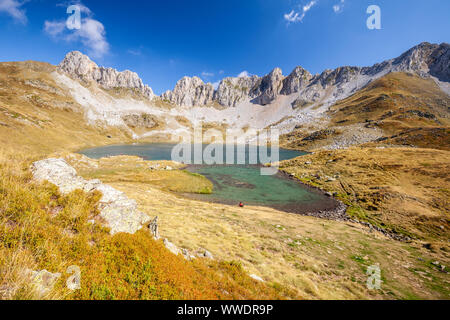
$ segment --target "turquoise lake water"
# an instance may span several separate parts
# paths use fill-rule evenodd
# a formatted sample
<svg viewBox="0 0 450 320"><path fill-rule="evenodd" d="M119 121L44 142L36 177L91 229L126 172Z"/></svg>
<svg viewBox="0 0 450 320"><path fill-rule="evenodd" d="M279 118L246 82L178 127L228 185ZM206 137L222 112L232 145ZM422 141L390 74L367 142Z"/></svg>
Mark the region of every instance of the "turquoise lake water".
<svg viewBox="0 0 450 320"><path fill-rule="evenodd" d="M198 173L208 178L214 185L214 193L209 195L182 194L187 197L205 201L237 205L242 201L245 205L266 206L289 212L302 213L311 211L332 209L336 205L335 201L314 189L308 187L292 179L281 173L269 176L261 175L260 166L247 164L254 150L247 147L245 151L245 157L247 165L188 165L187 170L191 172ZM115 145L84 150L80 153L95 159L112 156L123 155L132 155L139 156L147 160L171 160L171 154L175 144L157 144ZM307 154L299 151L280 149L279 154L280 161L294 158ZM235 162L237 150L235 150Z"/></svg>

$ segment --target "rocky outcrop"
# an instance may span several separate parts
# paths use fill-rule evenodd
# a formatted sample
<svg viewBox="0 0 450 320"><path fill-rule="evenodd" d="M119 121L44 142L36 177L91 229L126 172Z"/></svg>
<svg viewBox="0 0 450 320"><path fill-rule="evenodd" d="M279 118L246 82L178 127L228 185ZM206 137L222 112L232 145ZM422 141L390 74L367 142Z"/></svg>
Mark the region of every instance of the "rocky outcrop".
<svg viewBox="0 0 450 320"><path fill-rule="evenodd" d="M78 176L75 169L67 163L64 159L51 158L33 163L31 169L34 180L40 182L47 181L57 186L62 194L67 194L78 189L87 192L97 191L103 193L99 203L100 217L110 229L110 234L125 233L133 234L140 230L144 225L154 240L160 240L158 217L152 219L147 215L138 211L136 201L130 199L122 192L102 183L98 180L92 180L88 181ZM187 249L181 249L167 239L163 239L164 246L171 252L176 255L181 255L187 260L192 260L197 257L201 258L214 259L212 254L206 250L200 250L196 256L192 255ZM45 279L52 279L53 275L45 271L38 273L33 273L33 277L41 278L41 274ZM50 287L45 283L44 289ZM88 222L95 223L95 219ZM82 157L81 161L86 160Z"/></svg>
<svg viewBox="0 0 450 320"><path fill-rule="evenodd" d="M223 79L220 83L214 97L217 102L223 106L234 107L240 102L248 98L251 91L260 79L258 76L253 76L249 77L245 76L244 77L228 78Z"/></svg>
<svg viewBox="0 0 450 320"><path fill-rule="evenodd" d="M119 233L126 233L133 234L142 228L143 224L147 223L151 220L149 216L137 210L137 205L136 201L130 199L122 192L102 183L98 180L92 180L88 181L77 175L76 170L72 167L63 159L52 158L33 163L31 170L34 178L37 182L47 181L55 185L59 188L61 193L66 194L78 189L87 192L98 191L102 193L102 197L99 203L100 216L106 223L109 228L112 235Z"/></svg>
<svg viewBox="0 0 450 320"><path fill-rule="evenodd" d="M59 278L61 277L61 273L51 273L44 269L44 270L39 271L27 270L28 275L33 286L35 290L36 298L41 299L45 298L49 294L50 294Z"/></svg>
<svg viewBox="0 0 450 320"><path fill-rule="evenodd" d="M197 256L201 258L205 258L207 259L214 260L214 258L212 254L207 250L201 250L201 251L197 253Z"/></svg>
<svg viewBox="0 0 450 320"><path fill-rule="evenodd" d="M254 103L262 105L266 105L272 102L280 93L283 88L283 83L284 77L280 68L276 68L267 75L261 79L260 84L255 86L250 93L251 97L257 97L253 99Z"/></svg>
<svg viewBox="0 0 450 320"><path fill-rule="evenodd" d="M392 71L408 71L413 72L421 76L425 77L430 74L434 75L438 77L442 73L448 72L449 44L444 44L438 45L427 43L422 43L415 47L414 47L395 59L388 61L391 66ZM441 64L444 69L437 70L436 66L440 66ZM447 69L445 69L445 64L447 64ZM432 68L435 72L430 72Z"/></svg>
<svg viewBox="0 0 450 320"><path fill-rule="evenodd" d="M209 83L205 84L200 78L196 77L185 77L178 81L173 91L167 91L161 96L163 100L169 101L173 103L178 106L192 107L195 106L205 106L209 105L213 103L214 93L214 89L213 85Z"/></svg>
<svg viewBox="0 0 450 320"><path fill-rule="evenodd" d="M430 74L435 77L444 82L450 82L450 45L446 43L442 44L436 49L432 52L430 56L430 60L428 65Z"/></svg>
<svg viewBox="0 0 450 320"><path fill-rule="evenodd" d="M128 127L135 128L141 128L152 129L158 126L158 121L156 117L154 115L142 113L143 114L129 114L122 116L122 118L124 122Z"/></svg>
<svg viewBox="0 0 450 320"><path fill-rule="evenodd" d="M148 224L148 228L151 234L155 240L159 240L160 239L159 228L158 221L158 217L156 217Z"/></svg>
<svg viewBox="0 0 450 320"><path fill-rule="evenodd" d="M307 86L310 82L313 76L306 70L301 67L296 67L292 73L287 77L283 81L283 87L280 94L288 95L299 92L303 88Z"/></svg>
<svg viewBox="0 0 450 320"><path fill-rule="evenodd" d="M178 255L182 253L182 251L176 246L167 239L164 239L163 242L164 246L171 252L175 255Z"/></svg>
<svg viewBox="0 0 450 320"><path fill-rule="evenodd" d="M86 83L94 82L106 89L122 88L135 90L143 96L151 100L155 97L155 96L152 90L149 86L143 84L143 82L136 73L128 70L120 72L112 68L108 68L100 67L96 64L87 56L78 51L74 51L67 54L64 60L58 65L58 69L71 77L82 81Z"/></svg>
<svg viewBox="0 0 450 320"><path fill-rule="evenodd" d="M287 77L283 76L281 69L277 68L267 75L261 78L257 76L229 78L222 79L216 91L211 83L206 84L199 77L185 77L178 81L174 89L163 94L160 98L178 106L188 107L201 106L210 106L216 103L226 107L236 107L240 102L251 101L256 104L265 105L272 103L279 95L287 95L298 94L297 102L292 105L296 108L302 105L309 105L320 102L329 105L352 94L372 81L392 72L411 72L424 77L433 76L443 82L450 82L450 45L446 43L438 44L423 43L412 48L397 58L385 61L369 67L340 67L334 70L327 70L314 76L300 66L295 68ZM154 95L150 87L145 85L136 73L129 71L118 72L116 69L100 67L79 51L74 51L67 54L65 58L59 65L57 69L73 78L86 83L94 82L103 88L108 89L123 88L132 90L149 99L153 99ZM139 119L130 118L126 120L138 123ZM39 84L29 83L34 86Z"/></svg>

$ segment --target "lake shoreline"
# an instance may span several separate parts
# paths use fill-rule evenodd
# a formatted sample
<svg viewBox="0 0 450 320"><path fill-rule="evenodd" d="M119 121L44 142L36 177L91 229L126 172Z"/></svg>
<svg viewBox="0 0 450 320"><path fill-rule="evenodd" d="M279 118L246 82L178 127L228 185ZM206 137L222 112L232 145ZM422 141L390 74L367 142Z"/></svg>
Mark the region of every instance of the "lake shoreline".
<svg viewBox="0 0 450 320"><path fill-rule="evenodd" d="M295 182L297 184L309 192L321 197L325 201L306 202L300 206L297 204L275 205L268 204L248 203L243 204L250 207L266 207L289 213L326 219L343 221L347 221L349 218L346 213L346 206L340 201L328 195L322 190L305 184L280 169L276 175L281 179ZM239 202L228 200L214 198L208 199L211 195L207 195L188 193L177 193L180 195L189 199L212 203L238 206ZM204 167L204 165L188 165L182 168L192 173L197 171L190 170ZM253 167L262 168L262 165L250 165ZM207 177L205 178L209 179L216 187L216 183ZM222 165L231 167L236 165Z"/></svg>
<svg viewBox="0 0 450 320"><path fill-rule="evenodd" d="M257 199L250 197L246 199L246 191L250 193L256 189L264 189L264 184L268 181L254 180L245 175L241 176L223 172L207 174L202 174L201 168L212 167L234 167L238 170L244 168L263 168L263 164L247 165L216 165L210 166L203 164L188 164L181 168L186 171L200 174L213 183L215 191L225 188L236 189L227 195L216 193L208 194L177 192L173 192L185 198L211 203L216 203L234 206L238 206L241 201L248 207L266 207L289 213L335 220L348 220L345 205L331 196L327 195L324 191L305 184L280 169L275 176L280 180L285 181L297 186L311 196L302 199L305 195L299 190L298 194L286 189L281 185L273 190L264 190L260 192L268 194L267 198L261 197ZM149 161L169 160L171 150L175 144L159 143L142 144L113 145L77 151L91 158L97 158L121 155L134 155ZM280 161L292 159L307 154L297 150L280 149L281 153ZM281 194L281 199L271 196L277 193ZM243 197L235 196L242 193ZM246 153L246 160L250 156ZM281 183L275 179L274 183ZM287 200L283 203L283 197Z"/></svg>

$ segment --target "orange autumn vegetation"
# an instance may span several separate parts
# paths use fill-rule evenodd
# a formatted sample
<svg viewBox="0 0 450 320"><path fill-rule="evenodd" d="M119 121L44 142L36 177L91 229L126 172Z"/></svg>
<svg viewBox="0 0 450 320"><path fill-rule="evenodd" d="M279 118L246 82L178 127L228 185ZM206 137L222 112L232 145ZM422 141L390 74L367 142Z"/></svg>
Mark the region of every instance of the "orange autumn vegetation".
<svg viewBox="0 0 450 320"><path fill-rule="evenodd" d="M106 228L88 222L98 214L97 205L101 195L97 193L87 194L78 190L66 195L61 195L56 187L48 183L38 184L33 182L28 168L31 160L29 156L0 153L0 299L31 299L36 297L32 286L23 276L26 270L48 270L49 272L62 274L49 298L78 299L269 299L298 298L296 294L276 284L267 284L258 282L249 277L238 263L212 261L201 259L190 262L169 252L160 241L153 240L148 232L141 231L134 235L122 234L111 236ZM65 287L65 283L70 275L65 273L68 267L76 264L81 270L81 289L70 293Z"/></svg>

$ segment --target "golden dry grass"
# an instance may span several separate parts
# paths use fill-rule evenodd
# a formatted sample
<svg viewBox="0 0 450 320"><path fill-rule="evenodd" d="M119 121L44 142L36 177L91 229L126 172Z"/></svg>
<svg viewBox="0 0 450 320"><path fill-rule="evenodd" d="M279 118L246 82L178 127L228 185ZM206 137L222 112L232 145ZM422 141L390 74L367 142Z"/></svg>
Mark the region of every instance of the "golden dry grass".
<svg viewBox="0 0 450 320"><path fill-rule="evenodd" d="M84 147L133 141L128 133L116 128L110 128L94 127L87 124L80 106L70 98L68 94L59 88L48 73L55 67L46 64L34 63L28 63L0 63L0 145L3 149L7 148L16 151L47 154L55 151L59 148L65 150L74 150Z"/></svg>
<svg viewBox="0 0 450 320"><path fill-rule="evenodd" d="M283 163L281 169L294 174L304 182L338 194L337 197L351 206L349 212L356 218L368 221L375 225L401 233L427 240L446 240L450 237L449 204L448 191L450 187L448 172L450 172L450 152L441 150L408 148L364 148L357 147L346 150L323 151Z"/></svg>
<svg viewBox="0 0 450 320"><path fill-rule="evenodd" d="M248 272L263 277L266 281L279 283L298 291L300 296L310 299L376 299L443 298L448 297L446 276L430 265L431 261L438 260L447 264L448 258L444 251L432 252L423 248L421 243L408 244L388 239L380 234L372 233L356 224L329 221L286 213L263 207L252 207L240 208L231 206L194 201L172 194L151 183L135 181L120 181L120 172L110 172L104 178L113 186L137 201L141 210L159 218L161 235L168 238L177 245L195 252L205 248L220 260L230 260L239 261ZM365 285L367 278L365 273L367 266L380 263L385 283L382 291L369 291ZM125 159L113 159L116 165Z"/></svg>

